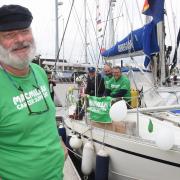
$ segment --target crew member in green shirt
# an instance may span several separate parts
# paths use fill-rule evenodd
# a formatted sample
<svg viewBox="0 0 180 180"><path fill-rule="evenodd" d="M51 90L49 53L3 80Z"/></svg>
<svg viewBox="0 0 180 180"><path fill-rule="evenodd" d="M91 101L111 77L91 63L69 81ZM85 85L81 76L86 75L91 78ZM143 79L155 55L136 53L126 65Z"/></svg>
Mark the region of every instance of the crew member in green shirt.
<svg viewBox="0 0 180 180"><path fill-rule="evenodd" d="M114 68L113 66L112 72L113 76L111 80L110 79L109 84L106 90L106 96L110 96L114 98L119 98L119 97L124 99L127 103L129 109L130 107L129 108L131 94L130 91L130 82L127 76L126 75L122 75L121 68L119 66L115 66Z"/></svg>
<svg viewBox="0 0 180 180"><path fill-rule="evenodd" d="M5 5L0 8L0 90L0 170L0 179L5 180L63 180L63 171L66 149L64 149L57 130L55 115L56 111L55 106L50 96L48 80L45 71L39 66L31 62L35 56L35 43L30 25L33 18L31 12L26 8L19 5Z"/></svg>
<svg viewBox="0 0 180 180"><path fill-rule="evenodd" d="M110 81L113 76L112 73L112 68L110 64L105 64L104 67L103 72L104 70L104 79L105 89L107 89Z"/></svg>

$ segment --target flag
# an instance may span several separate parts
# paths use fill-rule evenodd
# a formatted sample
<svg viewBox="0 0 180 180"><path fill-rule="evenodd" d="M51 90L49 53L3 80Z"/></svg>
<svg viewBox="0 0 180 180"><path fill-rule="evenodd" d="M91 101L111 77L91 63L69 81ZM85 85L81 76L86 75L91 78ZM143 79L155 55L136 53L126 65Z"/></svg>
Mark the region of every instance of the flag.
<svg viewBox="0 0 180 180"><path fill-rule="evenodd" d="M107 123L111 123L112 121L109 115L109 111L111 106L111 102L112 98L110 97L100 97L90 96L88 97L89 107L87 109L89 113L90 117L91 120L96 122Z"/></svg>
<svg viewBox="0 0 180 180"><path fill-rule="evenodd" d="M98 8L100 8L99 4L99 0L97 0L96 5L96 21L97 33L97 37L101 37L102 35L102 27L101 16L100 9Z"/></svg>
<svg viewBox="0 0 180 180"><path fill-rule="evenodd" d="M153 21L156 23L158 23L158 22L163 20L164 18L164 0L145 0L143 8L142 13L146 15L151 16L153 17Z"/></svg>
<svg viewBox="0 0 180 180"><path fill-rule="evenodd" d="M150 8L148 0L145 0L142 12L143 12L144 15L146 13L147 16L147 13L151 13L149 12L150 10Z"/></svg>
<svg viewBox="0 0 180 180"><path fill-rule="evenodd" d="M102 47L101 46L100 51L101 54L106 51L106 49Z"/></svg>

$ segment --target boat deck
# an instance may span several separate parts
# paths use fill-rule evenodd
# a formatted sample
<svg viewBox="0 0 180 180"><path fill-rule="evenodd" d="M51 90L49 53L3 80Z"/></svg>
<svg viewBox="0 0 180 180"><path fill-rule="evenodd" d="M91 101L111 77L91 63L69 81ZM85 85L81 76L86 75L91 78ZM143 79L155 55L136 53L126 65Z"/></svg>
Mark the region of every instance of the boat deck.
<svg viewBox="0 0 180 180"><path fill-rule="evenodd" d="M76 85L72 83L57 83L55 87L54 85L55 98L55 102L56 106L65 106L66 92L67 94L68 88L73 87Z"/></svg>

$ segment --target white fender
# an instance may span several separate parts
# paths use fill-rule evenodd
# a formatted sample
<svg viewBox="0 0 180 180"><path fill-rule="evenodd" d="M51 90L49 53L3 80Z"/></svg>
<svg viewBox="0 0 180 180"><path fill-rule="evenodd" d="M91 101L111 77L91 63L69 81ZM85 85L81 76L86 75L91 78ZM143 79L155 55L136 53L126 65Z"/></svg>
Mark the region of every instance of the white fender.
<svg viewBox="0 0 180 180"><path fill-rule="evenodd" d="M84 175L88 175L92 172L93 168L94 162L93 162L95 154L94 149L92 142L89 141L84 145L82 157L81 171L82 171Z"/></svg>
<svg viewBox="0 0 180 180"><path fill-rule="evenodd" d="M82 140L80 138L79 139L77 135L72 135L72 137L71 137L69 142L70 146L74 149L79 149L82 145Z"/></svg>

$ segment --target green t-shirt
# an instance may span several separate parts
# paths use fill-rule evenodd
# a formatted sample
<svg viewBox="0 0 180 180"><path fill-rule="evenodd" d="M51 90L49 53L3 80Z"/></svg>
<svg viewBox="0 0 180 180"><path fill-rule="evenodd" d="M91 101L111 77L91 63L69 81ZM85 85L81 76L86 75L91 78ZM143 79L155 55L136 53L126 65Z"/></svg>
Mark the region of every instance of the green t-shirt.
<svg viewBox="0 0 180 180"><path fill-rule="evenodd" d="M48 81L44 70L35 64L31 64L31 68L34 70L35 78L31 70L29 74L23 77L17 77L9 74L7 75L1 67L0 70L0 140L0 177L4 180L61 180L63 179L64 153L63 149L61 145L57 130L55 118L55 107L50 95L48 87ZM43 99L42 95L38 89L33 86L37 86L35 79L36 76L38 83L49 107L48 111L38 115L30 115L23 95L15 86L20 86L23 90L31 111L36 112L42 111L46 109L45 101Z"/></svg>
<svg viewBox="0 0 180 180"><path fill-rule="evenodd" d="M108 89L110 80L112 79L112 76L106 76L105 74L104 79L105 89Z"/></svg>
<svg viewBox="0 0 180 180"><path fill-rule="evenodd" d="M122 89L128 90L126 91L128 92L124 95L124 99L127 101L129 101L131 96L130 89L130 82L127 76L123 75L122 74L120 78L116 80L114 77L110 80L108 89L112 90L111 91L111 95L110 93L111 96L117 93Z"/></svg>

